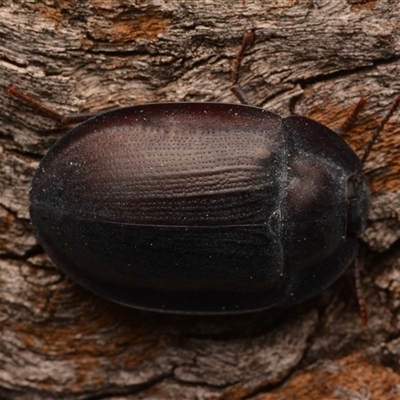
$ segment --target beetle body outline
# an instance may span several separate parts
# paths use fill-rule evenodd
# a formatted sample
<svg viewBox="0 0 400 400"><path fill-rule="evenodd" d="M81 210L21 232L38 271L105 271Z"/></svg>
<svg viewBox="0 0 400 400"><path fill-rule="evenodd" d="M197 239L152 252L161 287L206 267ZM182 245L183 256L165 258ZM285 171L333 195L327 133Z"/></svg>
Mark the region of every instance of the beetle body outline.
<svg viewBox="0 0 400 400"><path fill-rule="evenodd" d="M361 160L340 136L325 126L305 117L293 116L284 118L262 109L245 105L214 103L157 103L123 108L105 112L65 116L11 86L7 92L61 123L84 122L70 131L52 147L42 161L32 183L30 212L35 231L45 250L61 269L91 291L114 301L138 308L181 313L208 314L247 312L300 302L317 294L336 280L352 262L357 252L357 236L365 227L369 203L369 187L362 167L378 134L400 103L400 96L377 129ZM247 31L234 61L231 90L243 104L249 102L238 82L243 53L254 39L254 31ZM341 131L348 129L365 103L362 98L355 110L342 126ZM367 317L358 277L356 281L360 307L365 321Z"/></svg>
<svg viewBox="0 0 400 400"><path fill-rule="evenodd" d="M357 249L356 231L349 238L345 221L349 212L346 201L347 181L361 169L361 162L344 140L323 125L304 117L292 116L284 119L268 111L244 105L209 103L167 103L134 106L104 113L81 124L62 137L44 157L32 184L30 213L39 241L56 264L69 275L95 293L118 302L139 308L194 313L245 312L299 302L319 292L337 279L355 256ZM364 203L368 203L368 186L364 184L361 191ZM366 215L363 211L363 221L352 224L364 227ZM309 254L310 258L299 258L298 254Z"/></svg>

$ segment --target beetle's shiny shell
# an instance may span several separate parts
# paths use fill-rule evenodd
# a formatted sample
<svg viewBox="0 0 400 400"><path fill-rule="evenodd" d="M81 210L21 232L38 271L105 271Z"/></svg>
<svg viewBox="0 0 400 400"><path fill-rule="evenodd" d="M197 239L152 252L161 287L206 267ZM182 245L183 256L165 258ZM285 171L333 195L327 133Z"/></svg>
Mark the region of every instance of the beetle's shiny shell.
<svg viewBox="0 0 400 400"><path fill-rule="evenodd" d="M346 191L348 179L361 169L360 159L336 133L320 124L304 117L282 118L270 112L250 106L209 103L167 103L128 107L99 115L74 128L54 145L42 161L32 183L30 213L35 230L43 247L58 266L84 287L111 300L138 308L195 313L242 312L301 301L318 293L335 280L351 262L356 252L356 239L346 235L347 202Z"/></svg>

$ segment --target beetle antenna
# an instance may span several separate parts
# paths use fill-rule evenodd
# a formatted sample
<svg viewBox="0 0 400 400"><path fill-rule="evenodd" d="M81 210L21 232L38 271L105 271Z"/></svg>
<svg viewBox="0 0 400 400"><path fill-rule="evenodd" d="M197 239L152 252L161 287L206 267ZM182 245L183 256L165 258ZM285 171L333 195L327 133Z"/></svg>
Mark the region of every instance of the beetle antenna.
<svg viewBox="0 0 400 400"><path fill-rule="evenodd" d="M395 101L391 108L387 114L382 120L378 127L376 129L367 145L364 153L361 159L361 162L364 167L365 163L370 153L370 152L380 133L390 118L400 105L400 96L398 96Z"/></svg>

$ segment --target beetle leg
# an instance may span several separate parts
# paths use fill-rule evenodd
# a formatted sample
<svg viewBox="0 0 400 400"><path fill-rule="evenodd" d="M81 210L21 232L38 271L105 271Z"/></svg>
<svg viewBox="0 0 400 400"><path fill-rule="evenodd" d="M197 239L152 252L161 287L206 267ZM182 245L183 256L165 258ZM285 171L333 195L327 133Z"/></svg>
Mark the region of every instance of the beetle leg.
<svg viewBox="0 0 400 400"><path fill-rule="evenodd" d="M20 100L31 107L39 111L40 113L57 121L64 125L72 124L82 122L95 115L99 114L99 112L91 112L71 114L62 114L53 108L45 104L38 99L19 90L15 86L11 85L6 90L8 94Z"/></svg>
<svg viewBox="0 0 400 400"><path fill-rule="evenodd" d="M242 43L239 47L236 53L235 59L233 61L231 72L231 80L232 84L231 88L230 88L232 92L238 99L242 104L251 104L247 96L243 90L239 83L239 79L241 64L246 50L250 47L254 40L255 36L254 29L250 29L245 32Z"/></svg>
<svg viewBox="0 0 400 400"><path fill-rule="evenodd" d="M343 133L349 131L352 126L353 126L357 119L359 114L365 106L367 104L367 100L365 98L361 97L355 108L352 112L346 119L340 127L336 132L341 136Z"/></svg>
<svg viewBox="0 0 400 400"><path fill-rule="evenodd" d="M355 283L355 290L361 319L364 326L367 326L368 322L368 314L367 305L364 294L361 281L360 272L360 264L358 258L356 258L354 263Z"/></svg>

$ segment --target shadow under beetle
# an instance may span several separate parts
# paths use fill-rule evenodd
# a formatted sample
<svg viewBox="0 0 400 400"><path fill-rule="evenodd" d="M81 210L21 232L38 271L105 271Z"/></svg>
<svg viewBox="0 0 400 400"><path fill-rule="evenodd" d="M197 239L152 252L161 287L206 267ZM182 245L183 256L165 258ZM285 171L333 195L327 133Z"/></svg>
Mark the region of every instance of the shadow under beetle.
<svg viewBox="0 0 400 400"><path fill-rule="evenodd" d="M64 123L82 122L58 141L43 158L32 182L30 214L37 237L53 261L72 278L88 289L110 300L137 308L171 312L208 314L245 312L301 302L319 293L335 281L354 260L357 252L357 237L365 228L370 196L369 186L362 168L373 144L384 125L400 103L400 97L375 132L361 160L338 134L316 121L300 116L281 117L269 111L247 105L212 103L157 103L127 107L105 112L63 116L40 101L10 86L7 92L47 115ZM255 37L253 31L247 31L234 61L232 71L232 91L242 103L249 103L238 82L240 66L244 53ZM342 131L348 129L365 103L363 99L342 127ZM360 300L364 321L366 317L364 302Z"/></svg>

